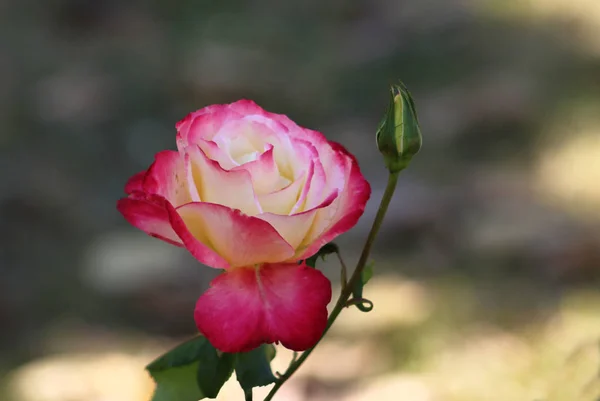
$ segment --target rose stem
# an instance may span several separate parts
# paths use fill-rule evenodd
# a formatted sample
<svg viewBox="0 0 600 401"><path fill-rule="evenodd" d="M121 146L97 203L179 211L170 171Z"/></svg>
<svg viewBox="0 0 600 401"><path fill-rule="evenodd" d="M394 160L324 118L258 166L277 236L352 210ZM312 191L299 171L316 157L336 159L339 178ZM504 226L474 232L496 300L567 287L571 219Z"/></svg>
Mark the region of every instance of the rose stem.
<svg viewBox="0 0 600 401"><path fill-rule="evenodd" d="M371 249L382 223L395 190L398 179L399 172L389 174L386 188L382 198L374 221L363 248L360 258L354 271L350 279L338 298L337 302L328 319L327 324L322 336L316 344L304 352L297 360L292 362L286 371L276 382L264 401L271 401L274 396L281 386L289 379L308 357L316 347L328 331L338 316L346 305L352 293L354 286L362 279L361 275L362 271L366 265Z"/></svg>

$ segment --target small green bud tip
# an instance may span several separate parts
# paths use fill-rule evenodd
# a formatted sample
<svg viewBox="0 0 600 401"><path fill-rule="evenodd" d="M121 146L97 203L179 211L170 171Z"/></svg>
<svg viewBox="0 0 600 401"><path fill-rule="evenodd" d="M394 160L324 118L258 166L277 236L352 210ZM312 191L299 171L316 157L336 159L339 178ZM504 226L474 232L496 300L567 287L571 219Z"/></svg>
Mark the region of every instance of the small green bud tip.
<svg viewBox="0 0 600 401"><path fill-rule="evenodd" d="M399 84L390 86L390 103L386 114L380 123L377 132L376 137L378 149L383 155L386 166L391 173L396 173L407 167L413 156L419 152L422 144L422 139L415 106L412 97L404 84L400 82Z"/></svg>

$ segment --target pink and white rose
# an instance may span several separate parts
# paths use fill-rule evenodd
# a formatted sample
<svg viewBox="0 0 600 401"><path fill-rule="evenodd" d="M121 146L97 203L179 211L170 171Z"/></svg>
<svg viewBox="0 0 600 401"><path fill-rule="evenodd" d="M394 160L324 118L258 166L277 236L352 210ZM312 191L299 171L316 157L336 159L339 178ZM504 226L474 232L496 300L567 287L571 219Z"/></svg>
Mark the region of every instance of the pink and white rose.
<svg viewBox="0 0 600 401"><path fill-rule="evenodd" d="M339 144L327 140L321 133L300 127L285 116L267 112L250 100L242 100L231 104L209 106L190 114L177 124L177 150L159 152L150 168L133 176L126 185L127 198L118 201L118 209L131 224L153 236L175 245L187 248L197 260L213 268L224 269L198 301L195 312L196 325L215 347L225 352L247 351L263 343L279 342L292 350L305 350L316 343L324 330L327 318L326 306L331 298L331 285L322 273L299 262L315 254L320 247L356 224L370 195L370 187L360 171L356 159Z"/></svg>

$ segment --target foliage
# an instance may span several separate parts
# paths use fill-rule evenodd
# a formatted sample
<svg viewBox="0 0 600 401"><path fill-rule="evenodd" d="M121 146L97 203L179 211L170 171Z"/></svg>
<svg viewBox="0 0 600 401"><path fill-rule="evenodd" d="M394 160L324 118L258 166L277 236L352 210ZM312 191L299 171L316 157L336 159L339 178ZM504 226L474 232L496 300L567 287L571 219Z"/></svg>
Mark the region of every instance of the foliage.
<svg viewBox="0 0 600 401"><path fill-rule="evenodd" d="M195 401L206 398L216 398L221 388L235 370L238 381L245 392L251 392L253 387L264 386L273 383L275 379L270 367L270 361L275 357L275 349L273 345L266 344L248 352L234 354L222 353L217 350L202 336L198 336L181 344L164 354L147 366L148 371L155 381L157 385L152 401Z"/></svg>

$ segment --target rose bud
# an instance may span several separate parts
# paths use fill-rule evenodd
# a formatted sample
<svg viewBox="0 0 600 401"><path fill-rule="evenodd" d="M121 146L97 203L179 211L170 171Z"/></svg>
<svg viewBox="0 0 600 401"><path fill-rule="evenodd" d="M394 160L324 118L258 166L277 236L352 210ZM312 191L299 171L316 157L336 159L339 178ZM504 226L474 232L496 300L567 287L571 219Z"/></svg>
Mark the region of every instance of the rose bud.
<svg viewBox="0 0 600 401"><path fill-rule="evenodd" d="M419 152L422 143L422 139L415 106L412 97L404 84L391 85L390 92L390 101L388 109L378 128L376 136L377 144L379 150L383 155L386 166L390 172L396 173L406 168L413 156Z"/></svg>

